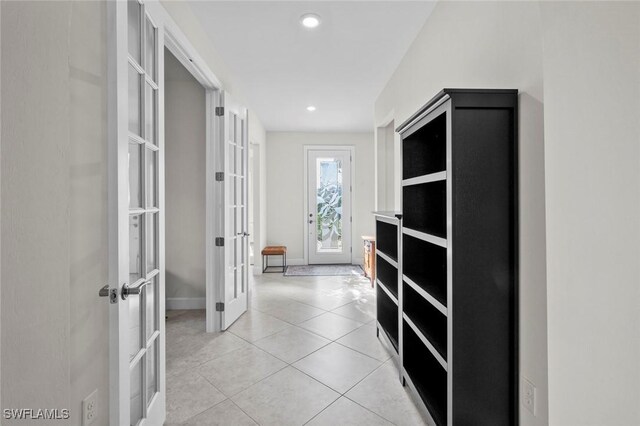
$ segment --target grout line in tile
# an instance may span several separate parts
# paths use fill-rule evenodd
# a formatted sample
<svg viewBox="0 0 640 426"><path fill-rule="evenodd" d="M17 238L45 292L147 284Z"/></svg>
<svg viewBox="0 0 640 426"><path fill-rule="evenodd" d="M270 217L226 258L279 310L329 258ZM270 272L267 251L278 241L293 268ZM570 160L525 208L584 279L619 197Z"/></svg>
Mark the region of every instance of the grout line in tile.
<svg viewBox="0 0 640 426"><path fill-rule="evenodd" d="M186 423L192 419L205 412L228 400L230 400L231 399L227 397L223 394L225 397L223 400L201 411L186 419L179 423L179 425L182 425Z"/></svg>
<svg viewBox="0 0 640 426"><path fill-rule="evenodd" d="M311 418L306 422L302 425L306 425L312 421L322 413L325 411L339 400L342 396L341 394L337 399L332 402L319 412L317 413Z"/></svg>
<svg viewBox="0 0 640 426"><path fill-rule="evenodd" d="M228 398L231 403L235 406L248 417L255 423L258 425L260 425L261 424L248 413L244 410L230 398Z"/></svg>
<svg viewBox="0 0 640 426"><path fill-rule="evenodd" d="M382 360L375 358L368 354L358 350L350 347L343 344L338 341L333 342L344 347L367 357L371 359L384 364L388 359Z"/></svg>

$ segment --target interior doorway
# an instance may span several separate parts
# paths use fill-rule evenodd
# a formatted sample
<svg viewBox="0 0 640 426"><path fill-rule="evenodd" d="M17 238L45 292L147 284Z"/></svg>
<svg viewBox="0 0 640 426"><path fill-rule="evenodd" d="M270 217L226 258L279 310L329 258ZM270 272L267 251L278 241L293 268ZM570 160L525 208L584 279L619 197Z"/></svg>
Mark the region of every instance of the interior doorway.
<svg viewBox="0 0 640 426"><path fill-rule="evenodd" d="M168 310L205 309L206 255L206 137L206 90L167 48L165 50L165 152L166 242L165 258L166 272L166 305Z"/></svg>

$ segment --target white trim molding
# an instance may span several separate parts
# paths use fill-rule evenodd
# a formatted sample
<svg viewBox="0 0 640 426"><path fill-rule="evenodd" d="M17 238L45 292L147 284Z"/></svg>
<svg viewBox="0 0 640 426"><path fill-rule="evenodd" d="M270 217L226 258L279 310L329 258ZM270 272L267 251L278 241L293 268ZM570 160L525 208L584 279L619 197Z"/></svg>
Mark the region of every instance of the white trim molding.
<svg viewBox="0 0 640 426"><path fill-rule="evenodd" d="M166 298L166 310L197 310L206 308L206 298L204 297L189 298L181 297L175 298Z"/></svg>

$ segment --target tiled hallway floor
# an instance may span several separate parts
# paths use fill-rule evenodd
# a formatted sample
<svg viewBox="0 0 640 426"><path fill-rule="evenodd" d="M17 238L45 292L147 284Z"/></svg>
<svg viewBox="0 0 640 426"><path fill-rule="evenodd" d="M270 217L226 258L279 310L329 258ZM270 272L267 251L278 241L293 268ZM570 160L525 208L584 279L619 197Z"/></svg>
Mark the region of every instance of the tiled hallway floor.
<svg viewBox="0 0 640 426"><path fill-rule="evenodd" d="M279 274L265 274L255 279L250 309L225 333L205 334L204 311L169 311L167 323L167 425L332 425L424 425L418 411L398 379L398 373L385 346L377 339L375 331L375 294L366 277L284 277Z"/></svg>

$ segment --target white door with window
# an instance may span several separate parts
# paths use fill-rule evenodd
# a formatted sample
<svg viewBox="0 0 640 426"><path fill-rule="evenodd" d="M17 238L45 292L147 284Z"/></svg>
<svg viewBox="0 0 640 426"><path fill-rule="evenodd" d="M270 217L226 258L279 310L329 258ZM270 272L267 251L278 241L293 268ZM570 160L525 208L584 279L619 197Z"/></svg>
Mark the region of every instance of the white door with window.
<svg viewBox="0 0 640 426"><path fill-rule="evenodd" d="M217 170L216 177L216 189L217 211L223 213L218 221L216 243L219 282L223 282L216 309L220 312L222 329L226 330L247 310L248 302L249 241L248 206L248 132L247 109L236 103L229 93L222 93L219 107L215 109L221 138L216 157Z"/></svg>
<svg viewBox="0 0 640 426"><path fill-rule="evenodd" d="M110 424L114 426L131 425L158 425L163 423L166 415L165 388L164 274L163 115L160 107L162 100L163 62L162 55L163 35L152 8L135 0L108 2L109 28L108 32L109 56L108 120L109 136L109 278L111 283L110 296Z"/></svg>
<svg viewBox="0 0 640 426"><path fill-rule="evenodd" d="M308 149L307 154L307 162L308 206L306 219L308 238L308 264L341 264L352 263L352 253L351 228L352 223L351 204L351 168L352 151L348 149Z"/></svg>

